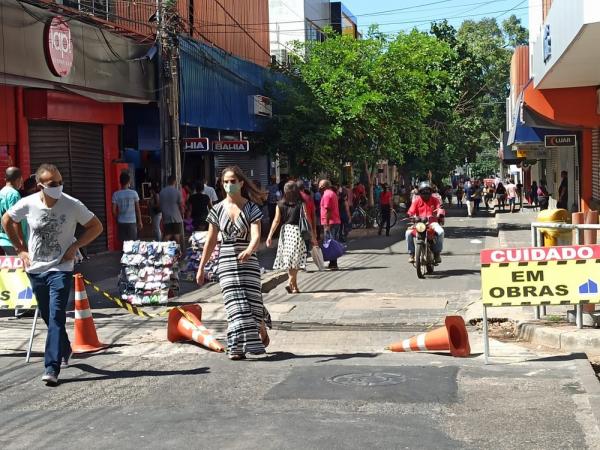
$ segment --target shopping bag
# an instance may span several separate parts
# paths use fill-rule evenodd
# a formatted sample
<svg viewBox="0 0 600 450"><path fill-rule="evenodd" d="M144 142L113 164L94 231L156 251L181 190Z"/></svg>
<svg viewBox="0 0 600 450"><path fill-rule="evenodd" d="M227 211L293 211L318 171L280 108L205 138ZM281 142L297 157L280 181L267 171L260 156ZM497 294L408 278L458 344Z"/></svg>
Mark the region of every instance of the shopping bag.
<svg viewBox="0 0 600 450"><path fill-rule="evenodd" d="M334 239L326 239L322 244L322 249L323 257L324 261L331 261L336 260L340 257L345 253L345 249L343 245L339 242Z"/></svg>
<svg viewBox="0 0 600 450"><path fill-rule="evenodd" d="M319 271L323 271L325 267L323 256L323 254L320 248L316 246L313 246L311 250L311 254L313 261L317 267Z"/></svg>

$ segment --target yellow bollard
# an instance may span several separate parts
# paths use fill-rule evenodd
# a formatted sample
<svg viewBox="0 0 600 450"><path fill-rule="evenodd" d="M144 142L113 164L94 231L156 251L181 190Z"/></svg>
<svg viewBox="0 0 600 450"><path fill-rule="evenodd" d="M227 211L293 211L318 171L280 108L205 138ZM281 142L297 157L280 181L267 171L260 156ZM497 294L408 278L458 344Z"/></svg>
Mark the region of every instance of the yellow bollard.
<svg viewBox="0 0 600 450"><path fill-rule="evenodd" d="M544 247L550 247L560 245L566 239L568 239L570 245L570 237L572 233L571 230L564 230L549 228L544 228L540 230L544 238ZM558 223L569 223L570 213L565 209L554 209L552 210L544 210L539 213L537 217L537 222ZM558 242L560 238L561 243Z"/></svg>

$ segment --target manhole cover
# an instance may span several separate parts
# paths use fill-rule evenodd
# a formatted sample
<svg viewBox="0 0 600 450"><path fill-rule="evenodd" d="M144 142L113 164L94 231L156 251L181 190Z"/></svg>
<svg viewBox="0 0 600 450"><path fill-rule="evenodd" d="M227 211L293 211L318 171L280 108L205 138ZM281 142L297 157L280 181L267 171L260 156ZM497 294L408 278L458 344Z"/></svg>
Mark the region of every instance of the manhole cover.
<svg viewBox="0 0 600 450"><path fill-rule="evenodd" d="M360 386L364 387L381 386L386 386L400 384L406 382L406 378L403 374L398 374L379 372L369 372L367 373L354 373L339 375L329 378L328 381L332 383L349 386Z"/></svg>

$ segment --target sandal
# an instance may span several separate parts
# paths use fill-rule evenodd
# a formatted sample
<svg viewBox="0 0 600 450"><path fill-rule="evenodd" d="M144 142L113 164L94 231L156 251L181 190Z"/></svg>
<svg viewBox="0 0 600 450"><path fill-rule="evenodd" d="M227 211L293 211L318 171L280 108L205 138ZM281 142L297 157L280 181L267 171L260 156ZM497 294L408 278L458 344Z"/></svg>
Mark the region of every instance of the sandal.
<svg viewBox="0 0 600 450"><path fill-rule="evenodd" d="M298 288L294 288L291 293L296 294L297 294L301 293Z"/></svg>
<svg viewBox="0 0 600 450"><path fill-rule="evenodd" d="M292 292L292 287L290 285L286 285L285 288L285 289L290 295Z"/></svg>
<svg viewBox="0 0 600 450"><path fill-rule="evenodd" d="M259 328L259 335L262 342L265 348L269 347L270 342L270 338L267 331L264 321Z"/></svg>

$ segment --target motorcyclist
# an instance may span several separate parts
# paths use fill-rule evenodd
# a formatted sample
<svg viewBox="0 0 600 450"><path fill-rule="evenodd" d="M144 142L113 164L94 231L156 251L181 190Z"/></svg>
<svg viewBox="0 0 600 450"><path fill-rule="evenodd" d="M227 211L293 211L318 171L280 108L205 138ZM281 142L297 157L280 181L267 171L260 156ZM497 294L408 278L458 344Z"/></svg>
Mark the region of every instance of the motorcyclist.
<svg viewBox="0 0 600 450"><path fill-rule="evenodd" d="M437 235L436 243L433 249L435 261L436 264L441 263L441 253L443 248L444 230L441 225L443 225L445 216L445 212L440 201L437 197L432 196L433 190L429 182L421 182L418 186L418 193L406 214L412 218L429 218L429 223ZM415 248L414 237L412 234L412 229L409 227L406 232L406 240L410 257L408 263L415 263Z"/></svg>

